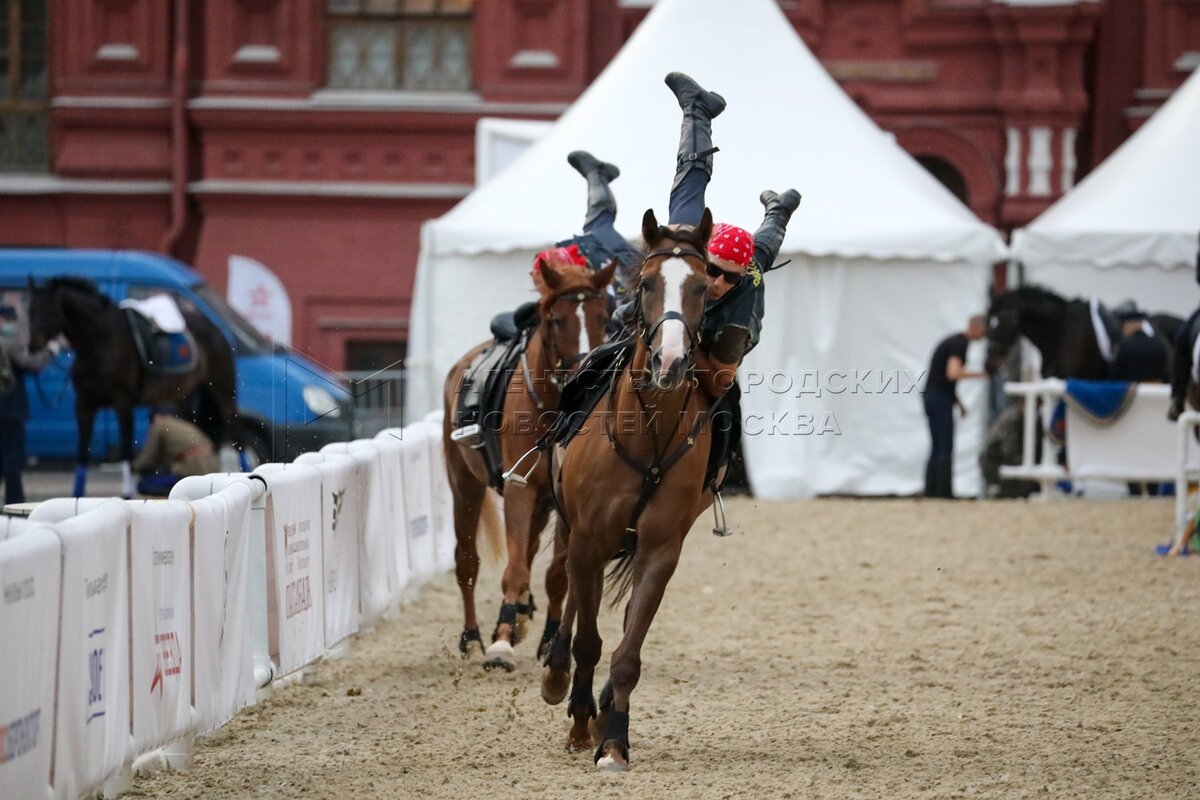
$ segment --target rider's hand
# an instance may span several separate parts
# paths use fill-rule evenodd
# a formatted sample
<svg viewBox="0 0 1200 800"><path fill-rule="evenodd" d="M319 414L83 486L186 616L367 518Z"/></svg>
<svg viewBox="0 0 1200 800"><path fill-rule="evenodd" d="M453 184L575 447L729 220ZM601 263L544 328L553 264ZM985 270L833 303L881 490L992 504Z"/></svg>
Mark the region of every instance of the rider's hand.
<svg viewBox="0 0 1200 800"><path fill-rule="evenodd" d="M64 344L61 338L56 338L47 343L47 348L52 355L57 356L64 348Z"/></svg>

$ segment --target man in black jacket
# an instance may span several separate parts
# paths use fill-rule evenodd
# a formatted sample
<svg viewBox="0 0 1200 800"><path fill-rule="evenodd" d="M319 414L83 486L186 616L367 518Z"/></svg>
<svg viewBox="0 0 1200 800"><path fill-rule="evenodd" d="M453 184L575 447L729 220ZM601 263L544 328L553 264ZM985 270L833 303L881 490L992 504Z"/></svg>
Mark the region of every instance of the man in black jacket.
<svg viewBox="0 0 1200 800"><path fill-rule="evenodd" d="M925 497L952 498L954 422L953 413L955 406L965 415L965 409L956 396L957 380L985 377L985 372L967 371L965 367L968 343L986 337L986 320L981 316L971 317L966 331L949 336L939 343L932 356L923 398L930 429L932 446L925 476Z"/></svg>

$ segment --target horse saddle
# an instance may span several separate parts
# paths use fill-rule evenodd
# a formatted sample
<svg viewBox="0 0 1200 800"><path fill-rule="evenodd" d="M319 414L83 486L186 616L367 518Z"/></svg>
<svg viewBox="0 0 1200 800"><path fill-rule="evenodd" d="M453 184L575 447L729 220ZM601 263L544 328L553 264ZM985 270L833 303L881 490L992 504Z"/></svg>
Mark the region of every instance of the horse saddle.
<svg viewBox="0 0 1200 800"><path fill-rule="evenodd" d="M504 486L499 434L502 430L505 399L510 382L528 342L528 334L537 324L537 305L528 302L512 312L501 313L492 320L491 327L495 341L478 354L464 373L458 394L451 439L480 450L484 458L491 486L501 492Z"/></svg>
<svg viewBox="0 0 1200 800"><path fill-rule="evenodd" d="M164 377L188 374L197 368L198 350L194 336L189 330L166 331L135 307L123 307L123 311L128 318L139 357L148 374L154 377Z"/></svg>

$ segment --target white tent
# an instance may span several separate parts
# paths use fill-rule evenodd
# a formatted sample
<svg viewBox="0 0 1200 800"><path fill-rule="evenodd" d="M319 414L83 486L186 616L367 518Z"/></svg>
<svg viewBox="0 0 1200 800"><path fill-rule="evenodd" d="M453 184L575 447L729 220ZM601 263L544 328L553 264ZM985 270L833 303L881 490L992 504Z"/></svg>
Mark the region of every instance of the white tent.
<svg viewBox="0 0 1200 800"><path fill-rule="evenodd" d="M761 219L760 190L796 187L804 196L780 256L795 263L769 275L764 340L744 365L746 449L754 489L763 496L802 496L820 493L908 493L920 490L929 440L919 393L897 394L905 380L877 387L896 371L920 375L938 339L962 325L986 300L987 265L1004 256L1003 242L859 111L809 52L773 0L742 0L732 16L726 0L661 0L609 66L545 136L508 168L442 217L424 226L410 338L409 408L419 414L440 404L443 375L456 358L486 336L486 318L531 296L528 271L536 251L580 229L585 205L585 182L565 163L568 151L583 148L620 165L623 176L613 185L621 208L617 227L630 239L638 237L643 211L652 206L664 222L679 130L679 109L662 79L670 70L683 70L726 97L729 109L713 123L719 152L707 199L718 217L753 230ZM960 425L958 490L970 494L979 487L975 460L984 413L977 401L972 426ZM846 390L817 398L797 391L827 380ZM855 388L854 373L875 377ZM771 377L754 386L754 372Z"/></svg>
<svg viewBox="0 0 1200 800"><path fill-rule="evenodd" d="M1029 226L1014 233L1013 253L1026 267L1026 280L1041 283L1069 296L1097 297L1111 304L1131 297L1150 310L1188 314L1200 301L1195 275L1200 214L1200 72L1193 74L1168 102L1109 158Z"/></svg>

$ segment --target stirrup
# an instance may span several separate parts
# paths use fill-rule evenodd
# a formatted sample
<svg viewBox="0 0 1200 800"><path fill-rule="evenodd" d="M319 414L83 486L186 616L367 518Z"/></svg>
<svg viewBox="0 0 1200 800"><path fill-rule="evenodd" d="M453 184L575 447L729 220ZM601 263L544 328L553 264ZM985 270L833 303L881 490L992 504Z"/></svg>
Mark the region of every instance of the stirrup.
<svg viewBox="0 0 1200 800"><path fill-rule="evenodd" d="M524 486L528 485L528 480L530 476L540 463L541 457L541 452L539 447L535 446L522 455L512 467L501 476L505 483L511 483L518 486ZM537 453L537 458L529 469L522 475L516 472L522 463L533 453Z"/></svg>
<svg viewBox="0 0 1200 800"><path fill-rule="evenodd" d="M472 424L453 430L450 435L451 441L469 446L473 448L478 449L482 447L484 443L481 435L482 431L480 424Z"/></svg>
<svg viewBox="0 0 1200 800"><path fill-rule="evenodd" d="M714 525L712 532L715 536L722 537L727 537L732 535L732 531L726 526L725 513L721 493L718 491L714 493L714 502L713 506L714 514Z"/></svg>

